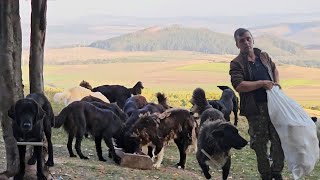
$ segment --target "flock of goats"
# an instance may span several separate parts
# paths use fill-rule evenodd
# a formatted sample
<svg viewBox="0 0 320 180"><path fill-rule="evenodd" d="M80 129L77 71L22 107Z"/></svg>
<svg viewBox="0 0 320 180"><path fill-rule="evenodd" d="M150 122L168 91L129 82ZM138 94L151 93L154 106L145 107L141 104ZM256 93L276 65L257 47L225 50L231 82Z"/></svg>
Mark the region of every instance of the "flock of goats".
<svg viewBox="0 0 320 180"><path fill-rule="evenodd" d="M77 155L82 159L89 159L81 152L81 140L90 135L94 140L99 161L107 161L102 155L101 143L103 139L109 149L109 157L113 159L118 165L122 159L116 154L116 149L121 148L124 153L143 154L142 147L147 146L147 155L155 161L152 167L159 168L162 162L165 148L169 141L173 140L179 149L180 159L176 166L180 168L185 168L187 150L190 145L196 153L196 158L205 177L210 180L209 165L222 170L222 178L227 180L231 164L230 148L241 149L249 143L238 134L237 126L238 99L230 88L226 86L217 86L223 91L220 100L207 100L203 89L197 87L193 92L191 102L193 106L190 110L182 108L174 108L168 105L165 95L157 92L158 103L149 103L141 93L143 86L139 80L133 88L127 88L121 85L105 85L92 88L88 82L82 81L79 86L54 95L54 101L66 105L59 114L55 117L50 103L46 96L40 93L33 93L18 101L9 109L8 114L13 120L13 130L15 139L20 142L41 142L45 135L48 145L48 159L45 164L50 167L54 165L53 150L51 138L51 127L58 128L63 127L68 135L67 147L70 157L76 157L73 151L72 142L75 137L75 148ZM42 160L42 146L34 146L33 154L27 164L37 164L37 179L46 179L43 173ZM18 145L20 160L20 170L14 179L23 179L25 172L25 161L26 145ZM233 126L230 122L230 115L234 111L235 119Z"/></svg>

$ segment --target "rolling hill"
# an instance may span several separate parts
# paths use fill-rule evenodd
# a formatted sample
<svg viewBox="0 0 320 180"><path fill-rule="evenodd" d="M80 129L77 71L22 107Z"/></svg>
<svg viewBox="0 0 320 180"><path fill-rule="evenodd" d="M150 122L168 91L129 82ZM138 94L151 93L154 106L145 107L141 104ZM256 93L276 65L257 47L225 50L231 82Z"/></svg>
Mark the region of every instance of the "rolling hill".
<svg viewBox="0 0 320 180"><path fill-rule="evenodd" d="M105 40L96 41L90 44L89 47L99 48L114 51L146 51L169 50L173 50L194 51L212 54L238 54L238 50L236 47L232 36L225 34L216 32L203 28L187 28L176 25L164 28L158 27L153 27L127 34ZM266 35L256 39L256 41L260 48L269 50L267 51L275 56L280 55L296 55L303 54L303 48L301 45L273 36Z"/></svg>
<svg viewBox="0 0 320 180"><path fill-rule="evenodd" d="M314 21L312 22L290 23L284 23L272 25L257 27L252 29L255 34L270 34L287 39L288 40L296 42L303 45L308 48L314 49L316 48L320 49L320 21Z"/></svg>

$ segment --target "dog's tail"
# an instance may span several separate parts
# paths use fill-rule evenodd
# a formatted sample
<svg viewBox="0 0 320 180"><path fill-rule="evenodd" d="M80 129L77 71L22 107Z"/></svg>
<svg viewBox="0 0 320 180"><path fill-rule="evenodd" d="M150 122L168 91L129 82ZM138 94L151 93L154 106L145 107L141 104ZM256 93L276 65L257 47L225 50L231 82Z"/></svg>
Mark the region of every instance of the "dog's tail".
<svg viewBox="0 0 320 180"><path fill-rule="evenodd" d="M162 93L158 92L156 95L156 96L158 100L158 104L162 105L165 109L166 109L173 108L167 104L167 100L166 96Z"/></svg>
<svg viewBox="0 0 320 180"><path fill-rule="evenodd" d="M58 116L55 116L55 121L54 128L60 128L65 122L68 116L68 106L66 107L60 112Z"/></svg>
<svg viewBox="0 0 320 180"><path fill-rule="evenodd" d="M205 92L204 90L200 88L196 88L193 92L192 98L191 101L192 104L197 106L197 107L199 111L199 112L203 112L204 111L208 108L209 104L206 98Z"/></svg>
<svg viewBox="0 0 320 180"><path fill-rule="evenodd" d="M88 89L92 91L93 88L92 87L89 82L88 82L84 80L82 81L81 82L79 85L80 86Z"/></svg>
<svg viewBox="0 0 320 180"><path fill-rule="evenodd" d="M226 86L216 86L223 91L223 90L228 89L232 89L230 87Z"/></svg>

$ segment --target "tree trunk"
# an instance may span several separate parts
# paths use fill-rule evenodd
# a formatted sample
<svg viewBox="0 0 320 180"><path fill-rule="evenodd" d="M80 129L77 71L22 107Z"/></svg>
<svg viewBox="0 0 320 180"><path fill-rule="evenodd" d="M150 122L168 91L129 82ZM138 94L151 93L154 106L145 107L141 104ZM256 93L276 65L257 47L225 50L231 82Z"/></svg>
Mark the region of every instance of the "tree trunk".
<svg viewBox="0 0 320 180"><path fill-rule="evenodd" d="M31 27L30 44L29 67L29 73L30 93L44 93L43 67L44 55L44 49L46 30L46 18L47 4L47 0L31 0ZM32 179L32 177L36 177L36 165L26 165L26 171L25 178ZM43 172L49 180L49 170L47 166L43 164L44 167ZM45 158L47 150L47 142L43 147L43 162L45 162ZM26 157L29 158L28 154Z"/></svg>
<svg viewBox="0 0 320 180"><path fill-rule="evenodd" d="M22 47L21 34L21 27L19 9L19 0L0 0L0 116L1 124L3 132L3 136L5 144L6 154L7 167L6 171L1 173L0 179L13 176L18 172L19 168L19 155L17 147L15 138L13 136L11 120L7 115L8 110L18 99L23 98L23 88L22 81L21 60Z"/></svg>
<svg viewBox="0 0 320 180"><path fill-rule="evenodd" d="M39 92L43 93L44 89L43 76L43 65L44 53L44 49L46 30L46 16L47 4L47 0L32 0L31 3L31 30L30 45L29 68L29 77L30 89L30 93L34 93Z"/></svg>

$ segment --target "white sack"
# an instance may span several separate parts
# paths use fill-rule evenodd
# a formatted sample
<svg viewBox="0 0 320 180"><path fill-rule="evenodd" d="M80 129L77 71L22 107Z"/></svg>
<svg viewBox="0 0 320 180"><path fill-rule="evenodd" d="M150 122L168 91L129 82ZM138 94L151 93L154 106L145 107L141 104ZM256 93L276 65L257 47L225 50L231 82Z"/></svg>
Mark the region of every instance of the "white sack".
<svg viewBox="0 0 320 180"><path fill-rule="evenodd" d="M319 142L317 136L316 126L304 109L292 99L285 95L283 91L279 89L279 86L274 86L271 90L267 90L268 105L268 109L271 121L275 128L280 138L286 161L287 161L289 170L292 172L294 179L298 179L310 174L313 169L319 158Z"/></svg>

